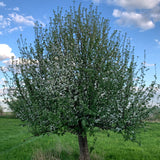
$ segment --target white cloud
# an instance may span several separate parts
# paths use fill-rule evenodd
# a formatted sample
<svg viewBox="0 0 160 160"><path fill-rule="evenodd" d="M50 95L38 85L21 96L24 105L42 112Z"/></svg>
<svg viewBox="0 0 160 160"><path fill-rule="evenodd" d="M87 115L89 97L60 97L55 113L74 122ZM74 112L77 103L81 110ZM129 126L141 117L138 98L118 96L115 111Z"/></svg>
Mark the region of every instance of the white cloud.
<svg viewBox="0 0 160 160"><path fill-rule="evenodd" d="M19 26L19 30L22 31L23 31L23 27L21 26Z"/></svg>
<svg viewBox="0 0 160 160"><path fill-rule="evenodd" d="M16 7L12 9L15 11L19 11L19 7Z"/></svg>
<svg viewBox="0 0 160 160"><path fill-rule="evenodd" d="M11 28L8 32L10 33L14 31L17 31L18 29L18 27L13 27L15 28Z"/></svg>
<svg viewBox="0 0 160 160"><path fill-rule="evenodd" d="M3 19L3 15L0 15L0 21L4 20Z"/></svg>
<svg viewBox="0 0 160 160"><path fill-rule="evenodd" d="M1 16L0 27L0 28L4 28L3 29L9 26L10 26L11 22L11 19L9 18L5 18Z"/></svg>
<svg viewBox="0 0 160 160"><path fill-rule="evenodd" d="M120 25L125 26L134 26L139 28L143 30L146 30L154 28L155 26L153 22L143 15L139 13L133 12L122 12L116 9L114 9L113 14L114 17L119 18L119 19L115 21Z"/></svg>
<svg viewBox="0 0 160 160"><path fill-rule="evenodd" d="M144 65L147 67L152 67L156 65L154 64L150 64L145 62Z"/></svg>
<svg viewBox="0 0 160 160"><path fill-rule="evenodd" d="M19 31L23 31L22 25L33 26L34 26L35 19L31 16L26 16L20 15L16 13L11 13L13 14L8 14L8 17L4 17L3 15L0 15L0 30L4 29L2 30L5 32L10 32L10 33L14 31L21 30ZM2 33L1 31L0 36ZM42 24L44 25L43 22Z"/></svg>
<svg viewBox="0 0 160 160"><path fill-rule="evenodd" d="M7 44L0 44L0 61L10 58L12 58L14 56L15 58L15 54L12 52L12 48L10 48Z"/></svg>
<svg viewBox="0 0 160 160"><path fill-rule="evenodd" d="M113 15L115 17L119 17L123 14L122 13L120 10L116 9L114 9L113 12L112 16Z"/></svg>
<svg viewBox="0 0 160 160"><path fill-rule="evenodd" d="M6 5L4 2L0 2L0 6L3 7L7 6Z"/></svg>
<svg viewBox="0 0 160 160"><path fill-rule="evenodd" d="M93 3L100 3L102 1L100 0L92 0Z"/></svg>
<svg viewBox="0 0 160 160"><path fill-rule="evenodd" d="M154 21L160 21L160 14L156 13L152 13L151 15L151 19L152 17Z"/></svg>
<svg viewBox="0 0 160 160"><path fill-rule="evenodd" d="M151 18L155 21L155 22L160 21L160 6L158 6L156 7L149 12L151 13L149 13Z"/></svg>
<svg viewBox="0 0 160 160"><path fill-rule="evenodd" d="M6 66L3 66L3 70L7 71L7 69L8 71L7 66L14 64L21 64L22 63L22 59L18 58L13 58L15 59L8 59L1 62Z"/></svg>
<svg viewBox="0 0 160 160"><path fill-rule="evenodd" d="M20 27L15 27L8 30L9 33L11 33L15 31L19 31L17 30L23 31L23 30L22 26L18 26Z"/></svg>
<svg viewBox="0 0 160 160"><path fill-rule="evenodd" d="M122 10L123 8L123 12L119 10L115 9L114 8L113 15L114 17L118 17L120 18L116 21L119 25L128 26L133 26L142 29L143 31L146 30L151 29L155 27L156 22L160 21L160 0L91 0L96 3L101 3L105 2L111 5L115 5L121 7Z"/></svg>
<svg viewBox="0 0 160 160"><path fill-rule="evenodd" d="M4 28L9 25L9 21L6 19L5 19L3 15L0 15L0 28Z"/></svg>
<svg viewBox="0 0 160 160"><path fill-rule="evenodd" d="M20 24L24 24L30 26L34 26L34 23L35 19L31 16L23 16L16 13L11 13L13 14L9 14L9 17L15 22Z"/></svg>
<svg viewBox="0 0 160 160"><path fill-rule="evenodd" d="M155 39L155 42L159 45L160 45L160 41L157 39Z"/></svg>
<svg viewBox="0 0 160 160"><path fill-rule="evenodd" d="M107 0L108 3L111 4L117 5L123 7L123 8L132 9L152 9L157 6L160 2L160 0Z"/></svg>
<svg viewBox="0 0 160 160"><path fill-rule="evenodd" d="M6 65L5 66L11 65L12 63L12 59L8 59L10 60L3 60L2 63ZM4 68L5 70L5 67Z"/></svg>
<svg viewBox="0 0 160 160"><path fill-rule="evenodd" d="M10 33L18 30L23 31L23 30L22 26L26 25L27 26L34 26L35 24L36 19L33 18L33 16L25 16L22 14L17 14L17 11L19 11L19 7L14 7L16 8L6 8L7 11L12 11L14 10L15 12L8 13L8 14L4 16L5 15L0 14L0 34L1 36L3 31L3 34L8 32ZM43 22L39 22L44 26L45 24ZM0 4L2 4L1 1Z"/></svg>

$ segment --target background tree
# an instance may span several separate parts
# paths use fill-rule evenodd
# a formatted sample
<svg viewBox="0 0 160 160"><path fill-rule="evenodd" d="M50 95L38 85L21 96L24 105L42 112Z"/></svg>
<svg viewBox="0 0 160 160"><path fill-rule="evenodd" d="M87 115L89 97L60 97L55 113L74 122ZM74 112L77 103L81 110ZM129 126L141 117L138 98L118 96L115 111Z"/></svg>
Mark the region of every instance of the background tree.
<svg viewBox="0 0 160 160"><path fill-rule="evenodd" d="M49 25L44 28L36 22L35 29L35 38L34 45L28 45L26 41L22 38L18 41L21 57L17 60L12 59L12 65L8 66L8 71L4 73L7 80L8 91L6 101L21 120L26 121L31 128L34 134L37 135L49 133L62 134L66 132L70 132L78 136L80 151L80 160L90 160L87 141L87 133L93 134L96 127L106 130L112 130L122 134L125 139L135 140L136 136L136 129L142 126L145 118L149 115L147 107L155 91L154 86L155 82L146 88L144 79L146 67L143 64L138 70L134 57L134 49L131 47L129 39L124 35L116 31L111 32L108 20L102 17L100 13L91 5L88 9L79 5L78 9L74 6L64 13L59 9L54 13L53 20L51 17ZM13 74L8 75L9 71Z"/></svg>
<svg viewBox="0 0 160 160"><path fill-rule="evenodd" d="M1 105L0 107L0 115L4 114L3 113L3 109Z"/></svg>

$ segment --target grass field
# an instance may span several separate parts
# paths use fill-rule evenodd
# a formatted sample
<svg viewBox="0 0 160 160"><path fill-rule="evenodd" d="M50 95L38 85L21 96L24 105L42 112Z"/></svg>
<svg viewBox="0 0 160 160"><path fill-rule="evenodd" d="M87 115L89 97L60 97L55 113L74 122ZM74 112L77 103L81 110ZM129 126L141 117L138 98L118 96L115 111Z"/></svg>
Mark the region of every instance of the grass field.
<svg viewBox="0 0 160 160"><path fill-rule="evenodd" d="M47 135L38 137L34 137L28 132L27 128L22 126L22 122L16 119L0 118L0 160L61 160L78 160L79 155L79 151L78 144L76 136L68 133L63 136L52 135L48 136ZM94 160L160 160L160 123L148 123L146 129L141 130L141 132L138 136L138 139L141 140L141 145L127 141L126 143L120 135L110 132L110 137L108 137L105 131L96 131L97 140L95 144L95 150L91 154L91 159ZM92 146L93 142L93 137L88 137L89 146Z"/></svg>

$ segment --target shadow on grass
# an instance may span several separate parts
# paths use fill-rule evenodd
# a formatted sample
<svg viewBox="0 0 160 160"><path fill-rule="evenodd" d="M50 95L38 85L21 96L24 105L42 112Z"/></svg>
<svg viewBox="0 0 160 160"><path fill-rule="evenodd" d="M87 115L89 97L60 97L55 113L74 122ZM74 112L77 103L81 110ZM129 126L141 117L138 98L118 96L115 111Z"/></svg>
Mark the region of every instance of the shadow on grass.
<svg viewBox="0 0 160 160"><path fill-rule="evenodd" d="M79 155L78 152L69 151L65 150L56 150L52 149L52 150L45 151L39 150L34 154L32 160L74 160L79 159Z"/></svg>
<svg viewBox="0 0 160 160"><path fill-rule="evenodd" d="M59 144L58 143L54 149L46 150L40 149L35 152L32 157L32 160L78 160L79 158L79 152L71 147L72 146L65 146L65 147ZM93 153L90 155L92 160L102 160L103 158L98 155L99 154Z"/></svg>

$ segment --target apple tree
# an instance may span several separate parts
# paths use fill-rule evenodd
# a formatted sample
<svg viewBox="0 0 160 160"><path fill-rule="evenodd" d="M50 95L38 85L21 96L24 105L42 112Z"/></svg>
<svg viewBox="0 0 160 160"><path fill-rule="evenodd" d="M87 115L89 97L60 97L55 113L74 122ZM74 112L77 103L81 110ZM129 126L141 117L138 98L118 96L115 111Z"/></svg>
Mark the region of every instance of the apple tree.
<svg viewBox="0 0 160 160"><path fill-rule="evenodd" d="M37 22L34 27L35 33L35 37L34 44L29 44L21 37L18 42L19 50L21 55L19 59L12 59L12 63L4 72L7 82L7 90L6 101L11 108L21 120L26 121L35 135L39 135L49 133L63 135L66 131L77 135L80 149L80 160L90 160L87 139L87 133L93 134L96 126L104 130L111 130L122 134L125 139L135 140L136 136L136 129L144 125L144 120L148 115L148 109L149 103L155 92L154 87L155 81L146 87L144 79L146 71L145 63L138 68L134 56L134 48L130 45L130 41L124 33L124 35L117 31L112 31L109 25L109 21L103 17L93 5L88 8L82 7L80 3L78 8L71 6L69 10L64 13L61 8L53 12L53 17L45 28Z"/></svg>

